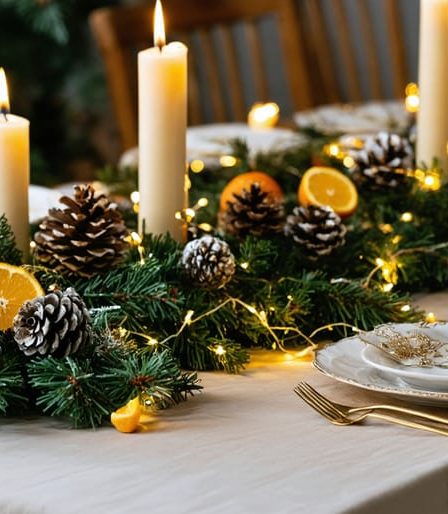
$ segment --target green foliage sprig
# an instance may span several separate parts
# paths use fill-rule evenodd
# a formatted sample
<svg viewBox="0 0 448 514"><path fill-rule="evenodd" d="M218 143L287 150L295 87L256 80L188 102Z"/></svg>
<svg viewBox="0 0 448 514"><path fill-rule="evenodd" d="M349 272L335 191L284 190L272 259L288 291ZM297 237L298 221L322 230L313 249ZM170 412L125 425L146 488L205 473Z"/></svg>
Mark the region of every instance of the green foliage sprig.
<svg viewBox="0 0 448 514"><path fill-rule="evenodd" d="M16 265L20 264L22 256L16 245L15 238L13 233L4 214L0 215L0 262L5 262Z"/></svg>

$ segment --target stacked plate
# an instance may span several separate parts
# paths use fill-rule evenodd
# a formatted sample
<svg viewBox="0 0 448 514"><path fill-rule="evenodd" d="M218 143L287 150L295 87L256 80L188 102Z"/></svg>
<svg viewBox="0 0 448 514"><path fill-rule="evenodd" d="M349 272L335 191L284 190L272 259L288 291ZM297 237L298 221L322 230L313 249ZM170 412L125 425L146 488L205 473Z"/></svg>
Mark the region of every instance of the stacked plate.
<svg viewBox="0 0 448 514"><path fill-rule="evenodd" d="M385 130L403 133L409 129L412 119L405 109L403 101L373 101L356 104L335 104L325 105L306 111L299 112L294 115L294 120L299 129L312 129L327 135L344 134L370 134Z"/></svg>
<svg viewBox="0 0 448 514"><path fill-rule="evenodd" d="M188 128L187 135L187 160L192 161L198 159L203 161L206 165L211 166L219 165L221 156L232 155L232 142L237 139L243 141L247 144L250 158L258 154L276 151L284 151L288 149L305 146L309 143L308 138L290 129L278 128L263 130L256 130L243 123L224 123L197 126ZM138 166L138 148L129 149L121 156L119 164L121 168Z"/></svg>
<svg viewBox="0 0 448 514"><path fill-rule="evenodd" d="M319 371L336 380L375 392L384 393L412 402L433 405L448 405L448 368L446 357L448 353L448 323L421 324L391 324L377 327L374 331L357 335L327 346L317 351L314 365ZM399 347L388 346L388 338L384 334L396 334L410 340L417 337L422 348L421 357L416 352L410 357ZM434 346L434 351L426 352L428 344Z"/></svg>

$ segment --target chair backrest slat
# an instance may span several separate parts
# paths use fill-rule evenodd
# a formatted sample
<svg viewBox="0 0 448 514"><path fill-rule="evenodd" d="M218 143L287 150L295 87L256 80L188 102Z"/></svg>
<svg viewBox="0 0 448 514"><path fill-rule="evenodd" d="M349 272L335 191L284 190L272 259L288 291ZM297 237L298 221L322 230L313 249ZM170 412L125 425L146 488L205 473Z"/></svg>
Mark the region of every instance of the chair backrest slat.
<svg viewBox="0 0 448 514"><path fill-rule="evenodd" d="M243 88L240 70L234 38L232 37L231 28L227 26L221 25L217 27L217 29L222 46L224 64L228 81L226 85L228 89L232 111L233 119L240 121L244 120L246 117L246 112L243 92Z"/></svg>
<svg viewBox="0 0 448 514"><path fill-rule="evenodd" d="M347 18L344 7L343 0L332 0L332 4L334 16L339 38L341 58L343 63L345 76L344 77L347 83L349 96L351 100L356 102L362 99L361 85L356 64L356 57L354 47L348 27Z"/></svg>
<svg viewBox="0 0 448 514"><path fill-rule="evenodd" d="M252 70L252 74L257 101L266 101L268 98L268 90L266 78L264 71L263 58L262 54L261 43L255 22L249 21L244 24L244 28L250 54L250 58Z"/></svg>
<svg viewBox="0 0 448 514"><path fill-rule="evenodd" d="M214 47L213 40L209 31L204 29L199 29L198 34L201 45L201 51L204 58L203 64L205 67L209 94L214 118L217 122L224 122L226 119L226 112L224 102L224 98L219 75L218 59Z"/></svg>
<svg viewBox="0 0 448 514"><path fill-rule="evenodd" d="M377 99L382 97L383 91L381 81L381 71L376 41L368 5L365 0L361 2L357 2L358 11L362 36L364 44L363 49L365 57L365 64L367 68L370 90L373 98Z"/></svg>
<svg viewBox="0 0 448 514"><path fill-rule="evenodd" d="M394 93L397 98L402 97L404 93L404 89L408 78L408 72L404 42L403 29L399 9L399 4L397 0L383 0L383 7L386 19L386 23L388 34L389 51L390 50Z"/></svg>
<svg viewBox="0 0 448 514"><path fill-rule="evenodd" d="M201 104L201 94L198 76L197 65L198 65L195 52L188 51L188 108L189 124L197 125L203 122L203 116ZM193 40L189 34L182 34L180 38L189 48L193 48Z"/></svg>
<svg viewBox="0 0 448 514"><path fill-rule="evenodd" d="M332 57L331 46L328 36L328 32L323 15L323 12L320 4L320 0L308 0L307 5L307 10L309 21L309 29L308 36L312 37L314 49L313 56L313 60L319 71L319 75L316 80L315 86L316 88L320 85L323 102L340 102L342 98L342 94L339 82L337 79L337 70L335 65L335 61Z"/></svg>

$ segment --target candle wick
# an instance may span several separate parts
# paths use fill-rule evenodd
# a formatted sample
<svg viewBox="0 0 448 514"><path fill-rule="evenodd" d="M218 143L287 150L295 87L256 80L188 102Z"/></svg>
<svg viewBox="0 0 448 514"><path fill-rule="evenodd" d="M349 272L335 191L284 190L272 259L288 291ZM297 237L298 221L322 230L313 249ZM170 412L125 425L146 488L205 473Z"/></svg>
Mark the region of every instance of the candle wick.
<svg viewBox="0 0 448 514"><path fill-rule="evenodd" d="M0 111L4 118L7 123L8 120L8 116L7 118L8 110L5 108L1 108L1 110Z"/></svg>

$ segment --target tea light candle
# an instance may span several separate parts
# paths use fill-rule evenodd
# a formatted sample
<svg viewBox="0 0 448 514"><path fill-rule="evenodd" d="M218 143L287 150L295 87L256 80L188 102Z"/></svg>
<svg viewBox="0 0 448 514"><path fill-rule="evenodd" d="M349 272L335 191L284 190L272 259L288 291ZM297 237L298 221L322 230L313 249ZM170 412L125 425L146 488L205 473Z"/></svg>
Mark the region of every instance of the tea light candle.
<svg viewBox="0 0 448 514"><path fill-rule="evenodd" d="M270 102L272 103L258 103L254 104L249 113L248 118L248 123L251 129L260 129L264 130L272 128L278 123L279 119L279 107L276 103Z"/></svg>

